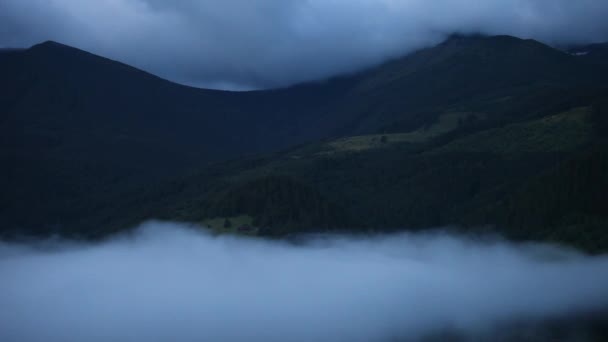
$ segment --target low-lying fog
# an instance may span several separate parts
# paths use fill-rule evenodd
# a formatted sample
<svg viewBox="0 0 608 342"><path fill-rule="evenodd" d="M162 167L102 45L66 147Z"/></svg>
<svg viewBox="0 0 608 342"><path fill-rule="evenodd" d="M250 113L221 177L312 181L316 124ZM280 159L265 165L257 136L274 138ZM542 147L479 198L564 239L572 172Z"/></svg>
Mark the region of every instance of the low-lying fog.
<svg viewBox="0 0 608 342"><path fill-rule="evenodd" d="M0 244L0 341L373 341L398 338L413 339L451 329L480 337L498 326L514 321L535 321L591 312L608 307L608 257L587 257L566 249L544 245L515 245L492 239L474 240L437 233L421 235L403 234L371 238L321 237L293 243L210 235L200 229L177 224L152 222L143 225L136 233L96 245L51 241L26 245Z"/></svg>

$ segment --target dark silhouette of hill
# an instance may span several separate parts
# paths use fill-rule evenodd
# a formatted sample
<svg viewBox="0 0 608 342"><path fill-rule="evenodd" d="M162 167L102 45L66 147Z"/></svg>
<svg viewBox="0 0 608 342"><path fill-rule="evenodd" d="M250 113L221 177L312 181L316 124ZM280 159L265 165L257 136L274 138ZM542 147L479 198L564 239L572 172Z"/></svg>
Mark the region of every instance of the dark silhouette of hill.
<svg viewBox="0 0 608 342"><path fill-rule="evenodd" d="M440 184L455 174L452 165L461 165L463 171L486 161L459 150L464 146L486 144L496 147L490 152L496 155L514 132L508 130L500 140L480 134L510 125L523 125L579 107L590 106L603 96L606 74L591 63L534 41L511 37L453 36L442 44L358 73L283 89L247 92L204 90L178 85L118 62L51 41L23 50L4 51L0 56L0 158L4 166L0 184L5 190L0 200L0 223L6 233L72 233L85 235L94 227L120 227L175 206L166 204L164 197L192 206L225 211L222 204L209 203L209 194L230 194L223 197L237 214L239 198L258 198L239 194L238 189L252 189L265 181L234 185L225 182L223 176L230 173L243 180L242 172L260 167L272 175L276 156L264 157L211 166L212 163L283 150L296 146L320 154L319 146L336 139L367 134L413 134L405 148L369 149L360 154L326 154L307 166L289 162L281 175L305 180L315 188L323 178L327 189L306 190L301 182L280 181L281 189L297 184L296 191L285 190L282 201L309 209L313 212L283 213L262 217L281 225L277 218L322 224L325 216L336 222L336 215L315 216L315 209L341 206L344 222L360 221L364 218L347 214L358 210L366 215L367 225L418 226L446 223L440 216L450 217L448 202L468 199L453 194L468 194L470 186L488 190L525 180L552 164L525 166L532 160L546 160L520 152L516 164L502 158L487 170L490 179L511 164L515 173L504 177L497 183L440 188L428 195L433 205L426 206L418 197L426 185ZM406 179L426 170L437 170L414 191L404 182L402 190L411 193L394 204L398 194L384 194L392 200L383 208L345 203L375 193L374 170L360 165L379 165L380 170L390 170L393 165L409 165L403 169L391 170L389 179ZM158 182L201 170L203 174L170 189ZM182 210L184 219L201 219L213 213L195 210ZM563 158L574 152L551 136L547 145L555 144ZM388 209L392 204L397 209L408 204L409 214L392 215ZM297 196L321 203L315 206L288 199L284 196ZM350 185L334 179L360 179L361 186ZM457 152L438 149L459 141ZM434 156L429 152L436 149L443 152ZM250 200L246 208L253 208L255 200ZM325 190L337 190L331 197Z"/></svg>

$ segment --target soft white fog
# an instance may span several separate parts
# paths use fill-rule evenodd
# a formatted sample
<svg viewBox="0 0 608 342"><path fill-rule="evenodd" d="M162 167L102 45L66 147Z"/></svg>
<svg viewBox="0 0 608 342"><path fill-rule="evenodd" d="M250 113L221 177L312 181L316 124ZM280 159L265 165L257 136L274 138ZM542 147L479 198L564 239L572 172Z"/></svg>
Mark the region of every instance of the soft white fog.
<svg viewBox="0 0 608 342"><path fill-rule="evenodd" d="M143 225L135 234L96 245L84 245L52 240L29 245L0 244L0 341L374 341L396 337L415 338L450 328L473 334L482 334L495 326L513 320L550 319L608 307L608 258L584 256L558 247L507 244L496 240L476 241L441 234L417 235L404 234L364 239L340 237L322 237L295 244L231 237L215 237L179 224L152 222Z"/></svg>

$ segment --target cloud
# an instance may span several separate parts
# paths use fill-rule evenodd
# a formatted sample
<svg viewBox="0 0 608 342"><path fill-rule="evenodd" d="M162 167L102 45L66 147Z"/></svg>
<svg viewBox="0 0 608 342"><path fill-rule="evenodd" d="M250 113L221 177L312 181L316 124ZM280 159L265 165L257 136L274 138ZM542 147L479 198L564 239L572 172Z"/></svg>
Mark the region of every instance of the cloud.
<svg viewBox="0 0 608 342"><path fill-rule="evenodd" d="M72 45L128 63L179 82L202 86L273 87L323 78L364 68L438 42L448 34L456 32L465 33L508 34L539 39L549 43L578 43L608 40L608 2L596 0L439 0L435 1L419 0L184 0L177 1L160 0L3 0L0 4L0 46L25 46L51 39Z"/></svg>
<svg viewBox="0 0 608 342"><path fill-rule="evenodd" d="M474 336L487 333L498 324L517 320L536 321L605 309L608 305L608 257L586 257L575 252L544 245L513 245L495 240L478 241L440 234L414 235L407 234L359 239L338 236L311 238L295 244L231 237L213 237L196 228L168 223L149 222L133 234L95 245L80 244L61 241L47 241L24 245L0 244L0 337L2 341L373 341L394 338L417 338L449 328Z"/></svg>

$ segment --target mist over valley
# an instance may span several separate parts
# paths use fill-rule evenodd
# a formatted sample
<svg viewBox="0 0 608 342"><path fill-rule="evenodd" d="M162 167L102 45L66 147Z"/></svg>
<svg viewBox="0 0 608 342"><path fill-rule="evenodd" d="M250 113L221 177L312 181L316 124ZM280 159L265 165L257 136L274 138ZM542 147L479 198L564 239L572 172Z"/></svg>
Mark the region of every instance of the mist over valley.
<svg viewBox="0 0 608 342"><path fill-rule="evenodd" d="M262 341L381 341L458 338L465 340L535 340L591 341L605 322L598 316L608 306L608 257L592 257L562 246L543 244L513 244L494 236L476 237L453 235L440 230L419 234L406 233L360 237L342 235L302 236L291 242L212 234L200 226L149 221L130 233L98 243L85 243L59 239L40 240L26 244L4 243L0 246L0 305L0 338L4 341L163 341L167 340ZM582 317L595 317L592 325Z"/></svg>

